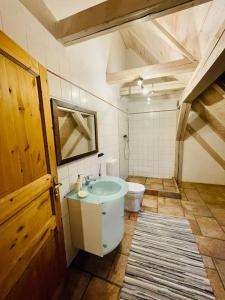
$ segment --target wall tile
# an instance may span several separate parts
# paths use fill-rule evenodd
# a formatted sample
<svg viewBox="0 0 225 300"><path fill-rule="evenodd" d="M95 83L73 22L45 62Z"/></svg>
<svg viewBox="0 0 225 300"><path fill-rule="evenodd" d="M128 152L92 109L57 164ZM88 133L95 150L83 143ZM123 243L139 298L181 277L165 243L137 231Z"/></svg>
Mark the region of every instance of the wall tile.
<svg viewBox="0 0 225 300"><path fill-rule="evenodd" d="M176 111L168 112L162 112L155 112L136 115L129 115L129 134L130 146L129 169L129 174L132 175L160 177L168 178L174 176L175 146L176 120Z"/></svg>
<svg viewBox="0 0 225 300"><path fill-rule="evenodd" d="M61 89L61 83L60 79L56 76L52 74L49 71L48 73L48 81L49 91L50 97L57 98L57 99L61 99L62 94Z"/></svg>
<svg viewBox="0 0 225 300"><path fill-rule="evenodd" d="M68 82L64 80L60 80L61 82L61 91L62 95L61 96L62 100L67 102L71 103L71 84Z"/></svg>
<svg viewBox="0 0 225 300"><path fill-rule="evenodd" d="M80 106L80 89L77 87L73 85L71 87L71 100L72 104L77 105L75 106Z"/></svg>

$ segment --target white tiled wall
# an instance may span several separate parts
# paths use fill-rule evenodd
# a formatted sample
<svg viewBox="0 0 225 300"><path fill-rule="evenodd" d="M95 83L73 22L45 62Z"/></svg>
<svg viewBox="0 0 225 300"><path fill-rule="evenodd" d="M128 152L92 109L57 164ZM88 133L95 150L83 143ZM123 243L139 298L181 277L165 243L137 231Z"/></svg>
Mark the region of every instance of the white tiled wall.
<svg viewBox="0 0 225 300"><path fill-rule="evenodd" d="M118 64L118 70L123 62L123 58L118 51L123 44L119 35L114 34L99 38L70 47L66 48L54 39L23 6L18 0L0 0L0 29L2 30L47 68L53 72L72 82L76 83L105 100L104 101L62 79L48 72L50 96L62 100L75 104L84 108L88 108L98 112L99 144L99 151L105 154L101 159L103 174L105 171L105 161L109 158L116 158L119 160L118 122L122 119L126 119L125 105L120 102L119 91L119 86L111 86L106 83L106 71L110 48L115 47L113 52L114 58L114 64ZM69 265L76 252L71 243L69 221L67 203L64 197L71 189L78 173L85 174L98 174L98 169L99 160L96 155L82 159L58 168L59 180L62 184L60 191L67 260ZM120 60L116 60L117 55L120 55ZM124 110L124 112L120 112L119 108Z"/></svg>
<svg viewBox="0 0 225 300"><path fill-rule="evenodd" d="M162 105L159 111L155 112L153 109L155 107L150 105L147 112L146 104L139 103L139 108L142 112L144 108L146 113L129 114L129 133L130 147L129 170L129 175L145 176L152 177L170 178L174 176L175 152L176 119L176 106L169 103ZM128 111L132 111L131 103ZM167 110L168 107L173 110ZM137 106L136 102L134 106Z"/></svg>
<svg viewBox="0 0 225 300"><path fill-rule="evenodd" d="M124 138L124 134L125 135L129 136L128 125L128 116L123 113L124 112L119 112L119 163L120 161L119 165L120 171L119 169L120 176L121 178L126 179L128 175L129 165L129 145L127 140L125 139Z"/></svg>

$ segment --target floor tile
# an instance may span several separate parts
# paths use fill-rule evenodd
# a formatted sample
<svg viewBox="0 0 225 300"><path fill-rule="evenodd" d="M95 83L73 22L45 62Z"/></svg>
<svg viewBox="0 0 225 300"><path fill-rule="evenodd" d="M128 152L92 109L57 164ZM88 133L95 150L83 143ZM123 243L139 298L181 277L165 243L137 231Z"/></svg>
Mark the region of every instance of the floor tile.
<svg viewBox="0 0 225 300"><path fill-rule="evenodd" d="M207 274L211 284L213 290L216 297L216 300L224 300L225 298L225 291L223 287L222 283L216 270L211 269L207 269Z"/></svg>
<svg viewBox="0 0 225 300"><path fill-rule="evenodd" d="M213 261L211 257L202 255L203 260L205 268L215 269L215 266Z"/></svg>
<svg viewBox="0 0 225 300"><path fill-rule="evenodd" d="M176 188L174 187L167 186L165 187L164 185L164 190L170 192L176 192Z"/></svg>
<svg viewBox="0 0 225 300"><path fill-rule="evenodd" d="M117 300L119 295L119 289L118 287L107 282L98 278L94 277L93 277L84 295L83 299L86 300Z"/></svg>
<svg viewBox="0 0 225 300"><path fill-rule="evenodd" d="M173 198L165 198L161 197L160 199L159 197L158 204L160 206L169 206L182 207L181 204L181 200Z"/></svg>
<svg viewBox="0 0 225 300"><path fill-rule="evenodd" d="M150 189L155 190L163 190L163 185L161 184L155 183L151 183L150 185Z"/></svg>
<svg viewBox="0 0 225 300"><path fill-rule="evenodd" d="M87 273L77 269L70 269L69 272L68 279L66 287L65 292L62 298L68 300L80 300L82 297L91 279L91 275Z"/></svg>
<svg viewBox="0 0 225 300"><path fill-rule="evenodd" d="M118 247L118 252L122 254L129 255L132 239L132 236L127 234L124 234L124 235L123 239Z"/></svg>
<svg viewBox="0 0 225 300"><path fill-rule="evenodd" d="M184 216L184 211L181 205L181 201L177 199L164 198L160 197L159 196L158 203L158 213L165 215L172 216L180 216L180 217Z"/></svg>
<svg viewBox="0 0 225 300"><path fill-rule="evenodd" d="M224 198L219 195L207 193L200 193L201 197L204 201L206 204L213 205L215 207L220 208L224 208L225 210L225 198Z"/></svg>
<svg viewBox="0 0 225 300"><path fill-rule="evenodd" d="M191 213L185 210L184 209L184 214L185 218L189 219L187 220L192 220L196 221L195 216Z"/></svg>
<svg viewBox="0 0 225 300"><path fill-rule="evenodd" d="M195 237L200 253L203 255L221 259L225 259L225 241L211 238L207 237L199 236L195 236Z"/></svg>
<svg viewBox="0 0 225 300"><path fill-rule="evenodd" d="M163 183L163 179L161 178L154 178L150 177L152 178L147 178L146 180L146 184L152 184L153 183L158 184L162 184Z"/></svg>
<svg viewBox="0 0 225 300"><path fill-rule="evenodd" d="M125 234L133 235L135 228L136 222L132 220L125 220Z"/></svg>
<svg viewBox="0 0 225 300"><path fill-rule="evenodd" d="M107 278L108 275L110 271L114 258L116 254L116 250L104 256L103 258L83 251L80 251L74 262L74 265L81 269L94 275L96 275L102 278Z"/></svg>
<svg viewBox="0 0 225 300"><path fill-rule="evenodd" d="M194 183L188 182L182 182L181 185L182 188L195 188L195 187Z"/></svg>
<svg viewBox="0 0 225 300"><path fill-rule="evenodd" d="M216 219L219 224L225 226L225 209L216 207L213 206L215 205L208 205L208 206L211 211L213 215Z"/></svg>
<svg viewBox="0 0 225 300"><path fill-rule="evenodd" d="M168 206L159 206L158 209L158 213L161 214L169 216L173 216L182 217L184 216L184 212L182 207Z"/></svg>
<svg viewBox="0 0 225 300"><path fill-rule="evenodd" d="M184 192L181 192L181 199L185 201L187 201L188 200Z"/></svg>
<svg viewBox="0 0 225 300"><path fill-rule="evenodd" d="M127 267L128 256L121 254L117 254L115 258L110 272L108 278L109 281L111 282L119 285L122 286L124 277L125 275L126 265Z"/></svg>
<svg viewBox="0 0 225 300"><path fill-rule="evenodd" d="M144 194L142 205L143 206L154 208L157 208L158 204L157 200L157 196L145 195Z"/></svg>
<svg viewBox="0 0 225 300"><path fill-rule="evenodd" d="M163 183L164 187L173 187L174 185L174 183L172 179L163 179Z"/></svg>
<svg viewBox="0 0 225 300"><path fill-rule="evenodd" d="M220 239L225 240L225 234L222 229L214 218L204 217L196 217L197 222L201 230L203 236L205 236Z"/></svg>
<svg viewBox="0 0 225 300"><path fill-rule="evenodd" d="M189 222L191 226L192 232L194 235L202 235L200 228L198 224L195 219L189 219Z"/></svg>
<svg viewBox="0 0 225 300"><path fill-rule="evenodd" d="M181 202L183 207L185 211L185 213L189 213L194 215L197 216L212 216L212 214L205 204L198 203L189 201L184 201L182 200Z"/></svg>
<svg viewBox="0 0 225 300"><path fill-rule="evenodd" d="M214 262L216 266L216 268L218 272L224 287L225 289L225 261L223 260L218 259L214 259Z"/></svg>
<svg viewBox="0 0 225 300"><path fill-rule="evenodd" d="M196 189L186 188L184 188L184 192L188 200L188 201L200 203L204 203L204 202L201 197L199 193Z"/></svg>
<svg viewBox="0 0 225 300"><path fill-rule="evenodd" d="M135 177L128 177L127 181L134 182L135 183L139 183L144 185L146 181L146 177L143 177L139 176L141 177L137 176L133 176Z"/></svg>
<svg viewBox="0 0 225 300"><path fill-rule="evenodd" d="M138 217L138 213L134 212L130 212L129 217L130 220L135 221L136 221Z"/></svg>
<svg viewBox="0 0 225 300"><path fill-rule="evenodd" d="M143 206L141 209L142 212L146 212L157 213L158 212L158 208L152 208Z"/></svg>

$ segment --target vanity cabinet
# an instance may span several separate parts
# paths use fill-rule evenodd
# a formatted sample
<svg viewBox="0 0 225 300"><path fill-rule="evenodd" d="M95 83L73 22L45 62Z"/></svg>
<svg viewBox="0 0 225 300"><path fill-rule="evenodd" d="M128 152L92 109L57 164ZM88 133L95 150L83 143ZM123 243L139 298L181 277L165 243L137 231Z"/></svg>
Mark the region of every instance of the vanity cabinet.
<svg viewBox="0 0 225 300"><path fill-rule="evenodd" d="M78 248L102 257L116 248L123 238L124 230L124 197L112 200L102 201L88 201L75 196L70 193L67 197L69 210L71 233L73 247Z"/></svg>

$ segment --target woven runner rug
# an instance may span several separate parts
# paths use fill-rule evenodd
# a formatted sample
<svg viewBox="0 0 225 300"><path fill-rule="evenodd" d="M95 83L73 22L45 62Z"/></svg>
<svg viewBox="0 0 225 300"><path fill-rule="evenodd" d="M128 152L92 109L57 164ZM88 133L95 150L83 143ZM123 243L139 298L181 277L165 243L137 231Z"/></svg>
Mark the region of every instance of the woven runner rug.
<svg viewBox="0 0 225 300"><path fill-rule="evenodd" d="M121 292L120 299L147 299L164 300L168 299L177 300L196 299L200 300L215 299L208 279L204 267L202 258L199 252L190 227L188 220L184 218L170 217L152 213L140 213L133 238L126 271L123 288Z"/></svg>

